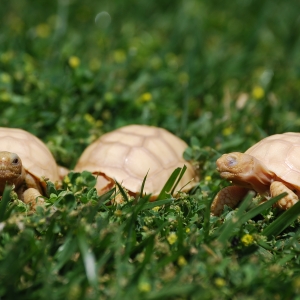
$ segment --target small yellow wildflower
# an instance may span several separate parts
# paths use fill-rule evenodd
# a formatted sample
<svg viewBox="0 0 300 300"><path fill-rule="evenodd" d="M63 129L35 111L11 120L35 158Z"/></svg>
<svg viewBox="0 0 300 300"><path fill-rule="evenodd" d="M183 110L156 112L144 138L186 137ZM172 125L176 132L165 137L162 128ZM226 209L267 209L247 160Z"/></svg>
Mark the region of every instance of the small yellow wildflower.
<svg viewBox="0 0 300 300"><path fill-rule="evenodd" d="M152 94L148 92L143 94L142 94L140 98L141 101L144 102L148 102L152 100Z"/></svg>
<svg viewBox="0 0 300 300"><path fill-rule="evenodd" d="M50 29L49 25L45 23L40 23L42 24L37 25L35 29L36 33L37 36L41 38L46 38L48 37L50 33Z"/></svg>
<svg viewBox="0 0 300 300"><path fill-rule="evenodd" d="M188 73L184 72L180 72L182 73L179 73L178 78L180 83L183 85L187 84L189 81L189 77Z"/></svg>
<svg viewBox="0 0 300 300"><path fill-rule="evenodd" d="M3 83L7 83L6 84L11 82L11 76L7 73L2 73L0 77L0 81Z"/></svg>
<svg viewBox="0 0 300 300"><path fill-rule="evenodd" d="M65 176L63 181L64 181L65 184L69 184L71 182L69 177L67 176L69 175Z"/></svg>
<svg viewBox="0 0 300 300"><path fill-rule="evenodd" d="M258 100L264 97L265 93L264 89L260 86L255 86L252 91L252 96L256 99Z"/></svg>
<svg viewBox="0 0 300 300"><path fill-rule="evenodd" d="M74 284L73 284L69 287L67 295L67 300L80 299L81 287L78 283Z"/></svg>
<svg viewBox="0 0 300 300"><path fill-rule="evenodd" d="M93 125L95 122L95 120L92 115L91 115L87 113L84 115L84 119L90 124Z"/></svg>
<svg viewBox="0 0 300 300"><path fill-rule="evenodd" d="M68 61L69 64L71 68L75 69L76 68L80 65L80 59L76 56L71 56Z"/></svg>
<svg viewBox="0 0 300 300"><path fill-rule="evenodd" d="M293 285L295 289L299 292L300 290L300 278L298 275L293 281Z"/></svg>
<svg viewBox="0 0 300 300"><path fill-rule="evenodd" d="M207 175L209 176L205 176L205 181L211 181L212 180L211 176Z"/></svg>
<svg viewBox="0 0 300 300"><path fill-rule="evenodd" d="M113 93L109 92L107 92L104 94L104 98L106 102L112 102L114 100L114 96Z"/></svg>
<svg viewBox="0 0 300 300"><path fill-rule="evenodd" d="M11 95L6 91L2 91L4 92L0 92L0 101L1 101L5 102L10 101L11 97Z"/></svg>
<svg viewBox="0 0 300 300"><path fill-rule="evenodd" d="M145 254L146 253L142 252L140 253L136 256L136 260L141 263L142 263L145 257Z"/></svg>
<svg viewBox="0 0 300 300"><path fill-rule="evenodd" d="M8 63L9 62L13 59L14 55L14 53L10 51L6 52L5 52L0 55L0 61L4 63Z"/></svg>
<svg viewBox="0 0 300 300"><path fill-rule="evenodd" d="M151 289L151 285L147 282L143 281L139 283L138 287L139 291L144 292L145 292L145 293L150 291Z"/></svg>
<svg viewBox="0 0 300 300"><path fill-rule="evenodd" d="M126 53L122 50L116 50L115 52L114 50L113 58L114 56L114 61L118 63L123 63L126 59Z"/></svg>
<svg viewBox="0 0 300 300"><path fill-rule="evenodd" d="M178 237L177 236L175 232L171 232L167 238L168 241L170 245L174 244L177 240Z"/></svg>
<svg viewBox="0 0 300 300"><path fill-rule="evenodd" d="M160 208L160 206L156 206L151 209L155 212L158 212Z"/></svg>
<svg viewBox="0 0 300 300"><path fill-rule="evenodd" d="M110 120L112 117L112 113L108 110L104 110L102 114L101 115L102 119L105 120Z"/></svg>
<svg viewBox="0 0 300 300"><path fill-rule="evenodd" d="M226 285L226 281L222 278L219 277L215 279L214 282L217 287L224 287Z"/></svg>
<svg viewBox="0 0 300 300"><path fill-rule="evenodd" d="M178 260L177 261L178 265L182 267L183 266L187 264L187 262L185 258L183 257L185 256L179 256Z"/></svg>
<svg viewBox="0 0 300 300"><path fill-rule="evenodd" d="M185 233L190 233L190 231L191 231L189 227L188 228L187 227L185 231L187 232Z"/></svg>
<svg viewBox="0 0 300 300"><path fill-rule="evenodd" d="M249 234L246 234L241 238L241 242L246 246L247 246L251 245L254 241L254 240L253 236Z"/></svg>
<svg viewBox="0 0 300 300"><path fill-rule="evenodd" d="M222 134L225 136L228 136L232 134L234 130L232 126L228 126L230 127L227 127L222 130Z"/></svg>
<svg viewBox="0 0 300 300"><path fill-rule="evenodd" d="M116 210L114 213L114 215L118 217L122 216L122 211L120 210Z"/></svg>
<svg viewBox="0 0 300 300"><path fill-rule="evenodd" d="M251 126L250 124L245 127L245 132L248 133L252 133L253 131L253 129L252 124Z"/></svg>

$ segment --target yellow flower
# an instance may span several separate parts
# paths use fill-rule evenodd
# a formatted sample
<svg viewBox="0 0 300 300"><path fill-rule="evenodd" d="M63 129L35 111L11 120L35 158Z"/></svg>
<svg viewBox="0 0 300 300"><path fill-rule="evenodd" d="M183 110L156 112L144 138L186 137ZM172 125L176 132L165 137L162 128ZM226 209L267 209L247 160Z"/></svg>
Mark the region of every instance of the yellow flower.
<svg viewBox="0 0 300 300"><path fill-rule="evenodd" d="M174 244L177 240L178 237L177 237L176 233L172 232L171 232L167 238L168 241L170 245Z"/></svg>
<svg viewBox="0 0 300 300"><path fill-rule="evenodd" d="M186 228L185 232L186 230L186 233L190 233L191 229L190 231L190 228Z"/></svg>
<svg viewBox="0 0 300 300"><path fill-rule="evenodd" d="M95 120L92 115L91 115L87 113L84 115L84 119L90 124L93 125L95 122Z"/></svg>
<svg viewBox="0 0 300 300"><path fill-rule="evenodd" d="M188 73L184 72L180 72L182 73L179 73L178 78L180 83L183 85L187 84L189 81L189 77Z"/></svg>
<svg viewBox="0 0 300 300"><path fill-rule="evenodd" d="M160 208L160 206L155 206L157 207L153 207L152 209L154 212L158 212Z"/></svg>
<svg viewBox="0 0 300 300"><path fill-rule="evenodd" d="M255 86L252 91L252 94L254 98L258 100L264 97L265 93L264 89L260 86Z"/></svg>
<svg viewBox="0 0 300 300"><path fill-rule="evenodd" d="M178 260L177 261L178 265L182 267L183 266L187 264L187 263L186 259L182 256L179 256Z"/></svg>
<svg viewBox="0 0 300 300"><path fill-rule="evenodd" d="M114 213L114 215L118 217L122 216L122 211L120 210L116 210Z"/></svg>
<svg viewBox="0 0 300 300"><path fill-rule="evenodd" d="M6 52L5 52L0 55L0 61L4 63L8 63L9 62L13 59L14 55L14 53L10 51Z"/></svg>
<svg viewBox="0 0 300 300"><path fill-rule="evenodd" d="M50 33L50 29L49 25L45 23L40 23L42 24L37 25L35 29L36 33L37 36L41 38L46 38L48 37Z"/></svg>
<svg viewBox="0 0 300 300"><path fill-rule="evenodd" d="M228 126L230 127L227 127L222 130L222 134L225 136L228 136L232 134L234 130L232 126Z"/></svg>
<svg viewBox="0 0 300 300"><path fill-rule="evenodd" d="M215 279L214 282L217 287L224 287L226 285L226 281L222 278L219 277Z"/></svg>
<svg viewBox="0 0 300 300"><path fill-rule="evenodd" d="M205 181L211 181L212 180L211 176L205 176Z"/></svg>
<svg viewBox="0 0 300 300"><path fill-rule="evenodd" d="M114 96L113 93L109 92L107 92L104 94L104 98L106 102L112 102L114 100Z"/></svg>
<svg viewBox="0 0 300 300"><path fill-rule="evenodd" d="M144 292L149 292L151 289L151 287L149 283L144 281L143 281L139 283L138 287L139 291Z"/></svg>
<svg viewBox="0 0 300 300"><path fill-rule="evenodd" d="M141 101L144 102L148 102L152 100L152 94L148 92L143 94L142 94L140 98Z"/></svg>
<svg viewBox="0 0 300 300"><path fill-rule="evenodd" d="M254 240L253 236L249 234L246 234L241 238L241 242L246 246L247 246L251 245L254 241Z"/></svg>
<svg viewBox="0 0 300 300"><path fill-rule="evenodd" d="M4 92L0 92L0 101L1 101L5 102L10 101L11 97L11 95L6 91L2 91Z"/></svg>
<svg viewBox="0 0 300 300"><path fill-rule="evenodd" d="M126 55L124 51L122 50L117 50L116 51L115 50L113 54L114 58L114 61L118 63L123 63L126 59Z"/></svg>
<svg viewBox="0 0 300 300"><path fill-rule="evenodd" d="M67 184L71 183L70 178L68 176L68 175L64 177L64 180L63 180L65 184Z"/></svg>
<svg viewBox="0 0 300 300"><path fill-rule="evenodd" d="M3 83L10 83L11 81L11 76L7 73L2 73L0 77L0 81Z"/></svg>
<svg viewBox="0 0 300 300"><path fill-rule="evenodd" d="M74 69L78 67L80 64L80 59L76 56L71 56L68 61L68 62L71 68L72 67Z"/></svg>

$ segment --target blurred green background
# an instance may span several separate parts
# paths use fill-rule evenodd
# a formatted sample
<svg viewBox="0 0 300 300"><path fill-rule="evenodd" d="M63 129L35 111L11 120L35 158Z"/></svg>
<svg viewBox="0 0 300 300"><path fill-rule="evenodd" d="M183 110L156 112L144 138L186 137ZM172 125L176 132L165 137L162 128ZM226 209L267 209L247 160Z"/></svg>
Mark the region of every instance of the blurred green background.
<svg viewBox="0 0 300 300"><path fill-rule="evenodd" d="M266 135L287 131L299 131L300 121L297 113L300 109L300 4L299 0L279 1L238 0L234 1L202 0L167 1L129 0L101 1L89 0L27 1L7 0L1 2L0 57L0 126L22 127L35 134L45 141L61 164L71 168L86 145L103 133L127 124L138 123L164 127L189 142L192 136L198 137L202 146L210 146L221 152L233 150L243 150Z"/></svg>

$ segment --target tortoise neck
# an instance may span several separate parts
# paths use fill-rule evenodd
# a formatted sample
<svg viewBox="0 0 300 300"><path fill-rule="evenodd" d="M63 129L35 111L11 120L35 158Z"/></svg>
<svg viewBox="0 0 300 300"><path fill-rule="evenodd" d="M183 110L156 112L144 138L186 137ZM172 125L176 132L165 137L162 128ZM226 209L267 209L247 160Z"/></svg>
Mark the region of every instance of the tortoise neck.
<svg viewBox="0 0 300 300"><path fill-rule="evenodd" d="M247 168L246 166L247 172L244 173L243 178L242 180L232 180L234 184L241 186L242 186L255 190L257 193L262 194L267 194L269 191L271 182L275 180L276 176L274 172L270 171L265 165L265 164L254 157L253 156L251 162L249 162Z"/></svg>
<svg viewBox="0 0 300 300"><path fill-rule="evenodd" d="M253 182L252 184L254 189L260 194L264 194L268 192L269 192L271 182L275 180L277 178L276 177L275 173L271 171L266 167L264 163L254 158L253 175Z"/></svg>

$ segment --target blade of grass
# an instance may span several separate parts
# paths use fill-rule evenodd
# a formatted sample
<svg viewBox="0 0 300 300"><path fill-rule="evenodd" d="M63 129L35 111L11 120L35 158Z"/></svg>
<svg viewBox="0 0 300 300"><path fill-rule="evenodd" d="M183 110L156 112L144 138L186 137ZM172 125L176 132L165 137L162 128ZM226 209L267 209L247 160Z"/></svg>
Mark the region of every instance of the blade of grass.
<svg viewBox="0 0 300 300"><path fill-rule="evenodd" d="M177 181L175 183L171 192L171 194L172 196L176 188L183 176L187 169L186 165L184 165L181 170L179 176L178 174Z"/></svg>
<svg viewBox="0 0 300 300"><path fill-rule="evenodd" d="M279 195L273 198L272 198L265 202L252 209L248 212L243 215L239 220L240 223L244 223L270 207L282 198L286 196L287 194L288 193L283 193Z"/></svg>
<svg viewBox="0 0 300 300"><path fill-rule="evenodd" d="M149 171L148 169L147 173L144 178L141 186L140 193L138 199L139 200L143 195L145 183L149 172Z"/></svg>
<svg viewBox="0 0 300 300"><path fill-rule="evenodd" d="M150 202L145 205L144 206L141 210L141 211L146 210L154 208L152 207L160 206L174 202L174 199L172 198L168 199L167 199L151 202Z"/></svg>
<svg viewBox="0 0 300 300"><path fill-rule="evenodd" d="M235 215L233 221L232 219L228 222L224 223L215 234L215 235L220 234L218 239L224 241L228 240L231 231L236 227L240 226L257 215L270 207L279 200L285 196L286 196L286 193L283 193L279 195L250 210L250 211L244 214L243 214L245 210L253 196L253 193L252 196L248 194L245 199L242 203L236 215ZM266 248L267 244L261 244L262 247ZM224 237L222 237L222 234L224 234Z"/></svg>
<svg viewBox="0 0 300 300"><path fill-rule="evenodd" d="M160 193L158 197L157 196L157 200L161 200L169 197L170 192L175 182L181 171L181 168L176 168L171 175L165 184Z"/></svg>
<svg viewBox="0 0 300 300"><path fill-rule="evenodd" d="M127 193L126 193L121 185L116 181L115 182L122 196L126 203L130 202L129 201Z"/></svg>
<svg viewBox="0 0 300 300"><path fill-rule="evenodd" d="M10 200L10 196L11 188L10 186L5 186L5 188L3 194L2 199L0 203L0 222L4 221L5 219L5 215L7 206Z"/></svg>
<svg viewBox="0 0 300 300"><path fill-rule="evenodd" d="M262 231L262 235L267 236L265 237L270 238L279 234L296 220L300 213L300 201L293 206L289 209L287 210Z"/></svg>
<svg viewBox="0 0 300 300"><path fill-rule="evenodd" d="M87 278L90 284L95 288L97 288L97 282L98 276L97 278L96 264L95 257L92 251L89 249L87 240L85 234L84 229L80 230L77 236L77 240L84 264Z"/></svg>
<svg viewBox="0 0 300 300"><path fill-rule="evenodd" d="M220 232L218 239L221 243L226 243L233 232L235 227L239 226L238 225L239 220L242 215L252 199L254 195L254 193L253 192L249 192L243 200L235 216L228 221L223 224L220 228L218 232Z"/></svg>

